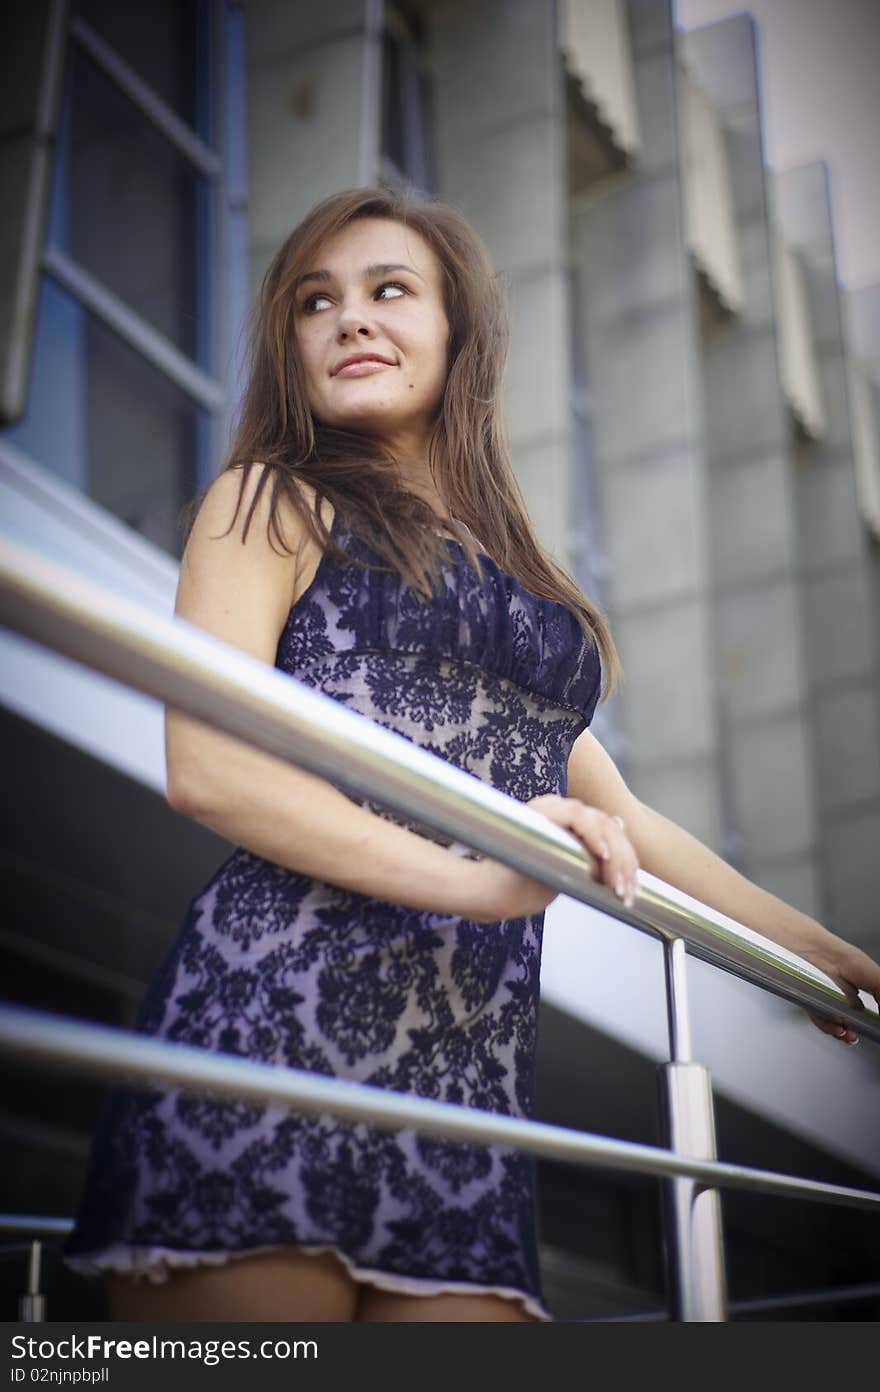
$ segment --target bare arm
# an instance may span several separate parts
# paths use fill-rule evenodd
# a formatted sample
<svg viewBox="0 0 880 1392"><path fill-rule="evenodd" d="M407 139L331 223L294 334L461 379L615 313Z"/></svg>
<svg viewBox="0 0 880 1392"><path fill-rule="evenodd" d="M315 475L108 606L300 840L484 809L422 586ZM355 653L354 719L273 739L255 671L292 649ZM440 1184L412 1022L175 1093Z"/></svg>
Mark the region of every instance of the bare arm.
<svg viewBox="0 0 880 1392"><path fill-rule="evenodd" d="M539 912L558 892L491 859L471 861L358 805L327 781L170 709L166 713L167 798L171 806L260 857L295 872L393 904L490 923ZM264 492L243 545L240 530L259 476L258 466L251 470L238 519L229 532L239 488L238 472L222 474L211 487L196 519L181 565L176 614L271 666L290 608L312 579L321 555L298 513L288 505L281 513L282 530L293 554L280 556L269 544L266 529L268 501ZM552 796L532 800L550 819L570 829L601 856L605 817L571 800ZM612 885L620 867L615 857L602 863L603 876Z"/></svg>
<svg viewBox="0 0 880 1392"><path fill-rule="evenodd" d="M433 842L358 806L327 781L169 709L166 714L166 753L169 803L235 843L285 868L374 897L412 908L465 915L472 909L469 870L477 868ZM267 542L265 491L243 545L240 528L259 473L254 468L236 525L226 536L239 486L238 472L220 475L204 501L182 560L176 612L189 621L270 664L274 663L278 640L294 598L304 589L319 560L314 543L292 508L282 514L283 527L294 556L279 556Z"/></svg>
<svg viewBox="0 0 880 1392"><path fill-rule="evenodd" d="M569 794L621 818L642 868L813 963L838 983L853 1006L860 1008L858 989L872 993L880 1006L880 967L867 954L836 936L814 919L751 882L684 829L637 799L627 786L609 755L588 730L575 742L569 762ZM853 1042L856 1034L844 1026L812 1017L822 1030Z"/></svg>

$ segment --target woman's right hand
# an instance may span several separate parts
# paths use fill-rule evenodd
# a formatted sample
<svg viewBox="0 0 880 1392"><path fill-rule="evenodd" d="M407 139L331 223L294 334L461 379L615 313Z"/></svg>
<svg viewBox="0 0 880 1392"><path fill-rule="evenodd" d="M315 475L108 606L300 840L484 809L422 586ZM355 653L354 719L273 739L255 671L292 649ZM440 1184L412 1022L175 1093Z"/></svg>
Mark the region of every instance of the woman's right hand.
<svg viewBox="0 0 880 1392"><path fill-rule="evenodd" d="M526 805L573 834L597 860L597 881L606 884L626 905L631 905L637 891L638 859L620 818L583 803L578 799L548 793L531 799ZM561 892L496 860L464 861L473 872L471 897L476 908L466 916L476 922L495 922L539 913Z"/></svg>

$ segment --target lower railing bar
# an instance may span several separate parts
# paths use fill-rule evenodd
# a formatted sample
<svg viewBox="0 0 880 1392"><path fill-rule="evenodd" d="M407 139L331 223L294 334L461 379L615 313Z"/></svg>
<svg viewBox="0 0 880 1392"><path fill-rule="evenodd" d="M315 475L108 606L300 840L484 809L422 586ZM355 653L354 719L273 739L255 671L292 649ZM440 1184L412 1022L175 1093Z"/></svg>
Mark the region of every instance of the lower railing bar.
<svg viewBox="0 0 880 1392"><path fill-rule="evenodd" d="M636 904L629 909L593 878L594 862L577 839L535 811L403 737L345 708L341 703L179 619L166 618L114 594L20 546L0 540L0 621L22 634L252 744L512 866L652 936L682 938L694 954L808 1009L850 1023L862 1036L880 1042L880 1018L872 1006L861 1012L849 1005L837 985L810 964L647 873L640 872Z"/></svg>
<svg viewBox="0 0 880 1392"><path fill-rule="evenodd" d="M880 1283L864 1283L850 1286L787 1294L779 1296L728 1302L728 1315L755 1313L765 1310L837 1304L875 1299L880 1300ZM73 1218L49 1217L0 1213L0 1234L5 1232L40 1235L44 1238L65 1238L74 1228ZM615 1321L663 1321L669 1318L665 1311L657 1310L632 1314L602 1316L597 1319ZM27 1251L27 1244L14 1244L17 1251ZM8 1245L0 1241L0 1254Z"/></svg>
<svg viewBox="0 0 880 1392"><path fill-rule="evenodd" d="M880 1282L857 1285L747 1300L732 1301L728 1303L728 1317L781 1309L790 1309L858 1302L866 1300L880 1300ZM664 1322L670 1318L666 1312L660 1309L627 1314L589 1317L586 1322Z"/></svg>
<svg viewBox="0 0 880 1392"><path fill-rule="evenodd" d="M774 1309L794 1308L832 1304L872 1299L880 1299L880 1283L870 1283L839 1288L838 1290L831 1289L732 1302L729 1307L730 1313L735 1314L757 1313Z"/></svg>
<svg viewBox="0 0 880 1392"><path fill-rule="evenodd" d="M73 1219L23 1214L0 1214L0 1233L6 1232L26 1234L48 1238L64 1238L72 1231L74 1224Z"/></svg>
<svg viewBox="0 0 880 1392"><path fill-rule="evenodd" d="M0 1007L0 1049L27 1064L51 1064L61 1069L146 1087L169 1085L191 1092L286 1106L309 1115L330 1113L346 1121L365 1122L386 1130L410 1129L455 1141L508 1146L542 1157L588 1167L625 1170L663 1177L687 1175L709 1187L724 1186L866 1209L880 1214L880 1193L818 1182L746 1167L676 1155L660 1148L599 1137L550 1124L495 1114L455 1104L437 1102L349 1081L260 1063L183 1044L174 1044L109 1026L93 1024L6 1004Z"/></svg>

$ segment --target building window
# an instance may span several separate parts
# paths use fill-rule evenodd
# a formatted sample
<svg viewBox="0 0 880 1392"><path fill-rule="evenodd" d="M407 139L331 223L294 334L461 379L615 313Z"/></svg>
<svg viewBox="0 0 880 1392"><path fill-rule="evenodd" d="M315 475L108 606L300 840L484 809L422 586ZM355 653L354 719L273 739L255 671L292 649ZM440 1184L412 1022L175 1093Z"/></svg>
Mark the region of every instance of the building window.
<svg viewBox="0 0 880 1392"><path fill-rule="evenodd" d="M206 308L198 303L199 285L196 272L199 251L211 250L200 237L200 207L211 191L204 177L79 45L71 45L58 142L49 235L51 245L63 252L190 358L209 371L211 362L200 360L199 321Z"/></svg>
<svg viewBox="0 0 880 1392"><path fill-rule="evenodd" d="M80 0L72 9L26 412L21 420L0 435L168 552L181 553L180 510L215 473L225 446L234 406L235 347L246 308L247 268L243 90L243 17L238 7L221 0L143 0L122 6L106 0Z"/></svg>
<svg viewBox="0 0 880 1392"><path fill-rule="evenodd" d="M383 181L391 185L406 186L428 195L434 191L434 173L430 139L430 90L421 55L421 37L418 16L409 16L398 6L386 5L382 47L381 157L380 172Z"/></svg>
<svg viewBox="0 0 880 1392"><path fill-rule="evenodd" d="M205 415L186 392L50 277L45 275L41 286L36 349L31 372L28 413L16 441L28 454L164 550L179 555L181 537L180 514L185 502L196 494L199 441Z"/></svg>
<svg viewBox="0 0 880 1392"><path fill-rule="evenodd" d="M207 140L211 138L207 123L209 112L200 108L201 78L204 70L209 36L209 8L198 0L151 0L147 3L120 4L118 0L77 0L73 7L74 13L89 25L178 117Z"/></svg>

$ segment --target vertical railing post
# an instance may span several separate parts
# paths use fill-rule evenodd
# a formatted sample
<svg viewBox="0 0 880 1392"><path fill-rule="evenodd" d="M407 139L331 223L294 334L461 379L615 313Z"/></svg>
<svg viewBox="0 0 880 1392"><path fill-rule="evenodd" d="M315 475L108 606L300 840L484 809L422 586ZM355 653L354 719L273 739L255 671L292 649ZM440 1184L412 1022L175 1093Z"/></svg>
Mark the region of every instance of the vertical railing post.
<svg viewBox="0 0 880 1392"><path fill-rule="evenodd" d="M24 1322L45 1322L45 1297L40 1291L40 1282L42 1251L42 1242L36 1238L30 1244L28 1260L28 1271L27 1292L19 1298L19 1321Z"/></svg>
<svg viewBox="0 0 880 1392"><path fill-rule="evenodd" d="M724 1321L727 1317L723 1244L719 1193L683 1176L663 1181L665 1235L671 1319L678 1321ZM676 1153L701 1159L717 1159L711 1080L708 1070L693 1061L687 995L685 941L675 938L664 943L670 1050L671 1061L658 1069L658 1088L663 1143Z"/></svg>

